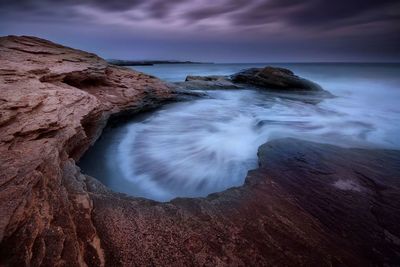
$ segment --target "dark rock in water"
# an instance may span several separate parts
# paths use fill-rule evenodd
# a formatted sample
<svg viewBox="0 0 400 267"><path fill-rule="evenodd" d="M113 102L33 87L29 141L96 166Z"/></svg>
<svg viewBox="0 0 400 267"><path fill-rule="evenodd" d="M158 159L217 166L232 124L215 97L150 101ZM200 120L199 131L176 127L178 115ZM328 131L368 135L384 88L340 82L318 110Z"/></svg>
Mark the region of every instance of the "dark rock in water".
<svg viewBox="0 0 400 267"><path fill-rule="evenodd" d="M253 68L247 69L238 73L234 74L231 78L234 83L248 84L263 88L277 90L300 91L315 91L323 89L319 85L306 79L300 77L296 75L291 71L287 69L282 68L268 67L263 68Z"/></svg>
<svg viewBox="0 0 400 267"><path fill-rule="evenodd" d="M266 67L264 68L250 68L229 76L216 75L206 76L187 76L185 82L179 82L174 84L180 89L185 89L189 90L196 89L208 90L217 89L242 89L250 87L255 87L277 93L287 94L299 93L298 95L305 99L311 98L310 102L318 102L327 97L332 97L333 95L323 89L317 84L313 82L295 75L292 71L282 68Z"/></svg>
<svg viewBox="0 0 400 267"><path fill-rule="evenodd" d="M190 75L186 77L185 81L216 81L227 80L230 78L227 76L219 75L201 76L196 76Z"/></svg>
<svg viewBox="0 0 400 267"><path fill-rule="evenodd" d="M222 89L239 89L243 88L243 87L239 85L232 82L228 76L223 76L214 75L210 76L187 76L185 82L177 83L174 84L179 88L192 90L195 89L209 90Z"/></svg>

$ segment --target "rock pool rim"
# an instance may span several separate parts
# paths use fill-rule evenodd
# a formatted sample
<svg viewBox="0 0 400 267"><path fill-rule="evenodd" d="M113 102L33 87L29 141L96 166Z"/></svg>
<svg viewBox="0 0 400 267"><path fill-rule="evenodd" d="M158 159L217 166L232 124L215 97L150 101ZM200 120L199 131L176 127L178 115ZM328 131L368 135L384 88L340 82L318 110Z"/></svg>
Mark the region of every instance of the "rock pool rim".
<svg viewBox="0 0 400 267"><path fill-rule="evenodd" d="M247 170L240 184L229 186L220 190L212 191L200 196L179 196L179 194L165 200L156 199L149 196L141 196L134 193L130 193L129 190L125 191L120 191L105 180L105 177L99 178L94 174L89 171L89 173L85 173L85 168L81 167L81 160L91 148L96 146L97 141L101 139L103 134L107 131L124 126L128 124L132 124L139 123L150 117L156 112L171 104L182 102L187 102L205 99L209 98L209 95L204 97L195 97L191 99L176 97L176 98L161 102L156 105L141 107L140 109L134 108L123 110L117 113L110 115L100 135L85 152L77 162L77 164L80 168L83 174L94 178L104 185L109 190L114 193L121 194L127 197L135 199L136 198L141 198L157 202L167 203L176 199L191 199L212 197L232 188L239 188L245 185L248 173L255 170L259 167L259 159L257 165ZM266 91L259 88L250 88L245 91L257 91L264 92ZM133 184L133 182L126 180L123 181L127 183ZM231 91L241 91L241 89L237 90L228 90ZM256 148L258 151L262 144ZM258 152L253 155L256 157ZM111 175L109 180L112 180Z"/></svg>
<svg viewBox="0 0 400 267"><path fill-rule="evenodd" d="M96 141L101 137L102 133L108 129L116 128L127 123L133 123L141 121L144 118L150 117L154 112L169 104L185 101L185 102L201 98L202 99L209 97L207 94L194 94L193 96L192 90L178 90L175 87L175 98L171 99L144 107L134 108L129 108L116 113L111 114L98 137L82 155L86 154L91 147L96 146ZM312 89L314 90L287 90L287 85L283 86L284 90L280 90L276 88L265 88L251 84L250 84L245 87L233 89L233 91L239 91L243 90L256 91L274 94L277 94L281 97L292 97L297 95L301 97L305 97L316 96L318 99L316 103L326 98L329 98L330 94L324 94L328 91L323 90L318 84L318 90ZM255 166L247 170L246 175L244 175L243 180L239 185L234 185L214 191L208 192L206 194L198 196L179 196L179 194L165 200L155 199L148 196L139 196L129 192L129 190L122 192L117 189L119 188L114 188L103 178L97 178L96 175L91 175L105 185L110 190L113 192L135 198L143 198L159 202L167 202L172 201L177 198L205 198L210 195L219 193L231 188L235 188L243 186L249 171L256 169ZM290 69L276 68L268 66L268 67L256 69L259 70L277 70L278 74L284 72L285 75L290 75L290 78L300 79L311 83L317 85L317 84L306 79L304 79L296 75ZM232 75L233 76L241 73L245 73L250 70L254 72L254 68L246 69ZM210 76L198 76L196 78L208 80ZM316 101L311 99L304 99L299 101ZM131 181L123 180L128 184L133 184ZM214 77L221 77L219 76L211 76L212 77L211 81L215 81ZM278 79L286 80L286 77L278 77ZM81 157L76 164L79 166ZM209 90L205 89L200 91L206 92ZM186 82L190 80L188 75ZM274 72L271 73L272 77L274 77Z"/></svg>
<svg viewBox="0 0 400 267"><path fill-rule="evenodd" d="M122 126L129 123L137 123L153 115L153 113L170 104L182 102L189 102L195 100L203 99L208 97L208 95L190 95L189 98L182 92L177 92L174 98L164 100L150 105L139 107L131 107L109 115L104 125L100 130L101 131L97 137L93 140L91 144L80 156L76 161L76 165L80 168L82 174L93 179L102 185L102 192L105 188L108 193L128 199L136 200L141 199L154 202L155 203L167 203L187 199L214 199L226 191L242 188L246 183L247 177L249 172L257 170L259 167L249 170L241 185L237 186L232 186L223 190L210 193L204 196L184 197L177 196L169 200L164 201L156 200L151 198L138 196L131 194L120 192L104 184L102 180L94 176L85 173L80 166L81 160L90 149L101 139L104 132L108 130ZM252 90L262 90L257 87L249 89Z"/></svg>

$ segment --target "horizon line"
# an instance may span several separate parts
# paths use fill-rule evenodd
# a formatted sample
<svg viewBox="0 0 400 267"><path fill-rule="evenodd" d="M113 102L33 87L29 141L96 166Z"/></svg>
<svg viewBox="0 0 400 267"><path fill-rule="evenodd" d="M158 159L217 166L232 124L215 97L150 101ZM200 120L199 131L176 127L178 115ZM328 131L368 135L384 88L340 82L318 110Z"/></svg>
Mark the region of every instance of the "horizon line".
<svg viewBox="0 0 400 267"><path fill-rule="evenodd" d="M217 62L203 61L182 60L164 59L130 59L110 58L106 58L105 61L118 60L124 61L147 62L151 62L155 61L166 62L173 62L170 64L175 64L186 63L188 62L194 64L400 64L400 61L291 61L293 62L287 61L278 61L270 62L266 61L258 62L221 62L215 61Z"/></svg>

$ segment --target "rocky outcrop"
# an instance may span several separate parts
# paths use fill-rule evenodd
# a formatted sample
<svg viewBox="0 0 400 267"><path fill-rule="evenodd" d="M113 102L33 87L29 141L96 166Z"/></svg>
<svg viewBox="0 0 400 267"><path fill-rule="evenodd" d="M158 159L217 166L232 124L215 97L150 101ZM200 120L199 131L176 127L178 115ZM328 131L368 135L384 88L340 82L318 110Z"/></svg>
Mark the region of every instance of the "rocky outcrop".
<svg viewBox="0 0 400 267"><path fill-rule="evenodd" d="M186 77L185 82L177 82L173 84L177 87L186 90L207 90L230 89L242 89L243 87L239 85L232 82L228 76L220 76L216 75L208 76L192 76L190 75Z"/></svg>
<svg viewBox="0 0 400 267"><path fill-rule="evenodd" d="M291 71L287 69L274 67L266 67L264 68L251 68L240 72L233 75L231 78L233 82L243 84L248 84L268 89L276 90L299 91L317 91L322 90L320 86L315 83L308 80L300 77L296 75Z"/></svg>
<svg viewBox="0 0 400 267"><path fill-rule="evenodd" d="M112 59L108 59L107 62L114 65L121 66L150 66L164 64L205 64L207 63L197 62L188 61L168 60L126 60Z"/></svg>
<svg viewBox="0 0 400 267"><path fill-rule="evenodd" d="M205 90L226 89L240 89L257 88L271 92L282 93L289 95L296 93L304 96L311 97L316 96L320 98L333 97L330 93L324 90L317 84L306 79L300 77L296 75L291 71L287 69L274 67L266 67L264 68L252 68L244 70L230 76L217 75L207 76L187 76L185 82L178 82L174 84L179 88L192 90L195 89Z"/></svg>
<svg viewBox="0 0 400 267"><path fill-rule="evenodd" d="M32 37L5 37L0 39L0 225L0 266L286 266L395 266L400 260L400 230L397 223L400 219L400 165L400 151L347 149L290 139L272 141L259 149L260 168L249 173L243 186L231 189L202 198L188 199L181 198L164 203L128 196L110 191L94 178L82 174L74 163L98 137L110 114L137 112L149 108L176 97L176 92L155 78L127 69L109 65L97 56Z"/></svg>
<svg viewBox="0 0 400 267"><path fill-rule="evenodd" d="M0 265L23 266L56 266L102 265L105 261L104 255L97 232L92 221L93 202L86 191L82 176L74 163L90 145L96 140L110 115L125 110L138 111L153 107L174 96L171 89L157 79L131 70L110 65L96 55L61 46L38 38L9 36L0 38L0 188L0 242Z"/></svg>

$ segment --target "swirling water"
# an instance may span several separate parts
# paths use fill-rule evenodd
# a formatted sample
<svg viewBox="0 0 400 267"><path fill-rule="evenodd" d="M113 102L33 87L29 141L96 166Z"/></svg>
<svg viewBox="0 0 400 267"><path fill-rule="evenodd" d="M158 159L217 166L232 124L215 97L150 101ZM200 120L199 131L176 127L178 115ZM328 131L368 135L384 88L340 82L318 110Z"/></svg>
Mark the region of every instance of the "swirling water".
<svg viewBox="0 0 400 267"><path fill-rule="evenodd" d="M242 184L248 170L257 168L257 150L260 145L270 140L287 137L291 137L348 147L363 147L400 149L400 65L396 64L277 64L291 69L297 74L317 82L337 97L324 100L318 103L313 103L257 90L225 90L207 91L209 97L201 99L167 105L151 113L135 117L130 121L115 128L108 128L97 142L85 155L79 163L84 172L99 179L113 190L136 196L145 197L161 201L166 201L176 197L192 197L203 196ZM197 65L164 65L133 67L139 70L159 77L168 81L181 81L188 75L230 74L247 67L262 66L257 64L201 64Z"/></svg>

